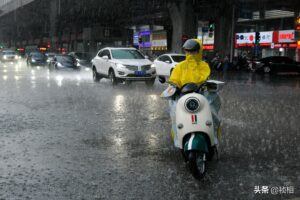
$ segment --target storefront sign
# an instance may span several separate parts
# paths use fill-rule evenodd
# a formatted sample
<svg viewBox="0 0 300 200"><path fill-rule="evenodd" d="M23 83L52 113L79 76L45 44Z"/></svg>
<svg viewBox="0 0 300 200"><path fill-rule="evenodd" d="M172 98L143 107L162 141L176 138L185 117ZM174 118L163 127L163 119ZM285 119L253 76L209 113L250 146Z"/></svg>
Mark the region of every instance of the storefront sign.
<svg viewBox="0 0 300 200"><path fill-rule="evenodd" d="M249 43L251 44L255 42L255 32L250 32L252 33L236 33L236 44L249 44Z"/></svg>
<svg viewBox="0 0 300 200"><path fill-rule="evenodd" d="M273 31L269 31L267 32L260 32L260 38L261 36L260 40L260 43L272 43L273 39Z"/></svg>
<svg viewBox="0 0 300 200"><path fill-rule="evenodd" d="M210 38L208 33L203 33L203 35L202 35L198 35L198 39L203 42L203 45L213 45L214 43L214 36L211 37ZM202 36L203 36L203 40L202 41Z"/></svg>
<svg viewBox="0 0 300 200"><path fill-rule="evenodd" d="M166 47L167 45L167 40L152 40L152 46L155 47Z"/></svg>
<svg viewBox="0 0 300 200"><path fill-rule="evenodd" d="M279 31L278 38L278 42L281 43L291 43L295 42L295 30L287 30L283 31Z"/></svg>
<svg viewBox="0 0 300 200"><path fill-rule="evenodd" d="M135 33L133 37L133 44L137 46L138 46L139 42L139 37L137 33Z"/></svg>
<svg viewBox="0 0 300 200"><path fill-rule="evenodd" d="M295 33L296 35L295 30L284 30L280 31L270 31L260 32L260 37L259 46L264 47L270 47L271 49L276 48L293 48L297 47L295 37L296 39ZM252 47L254 46L255 38L255 32L250 32L252 33L236 33L236 45L235 43L236 48L241 47Z"/></svg>

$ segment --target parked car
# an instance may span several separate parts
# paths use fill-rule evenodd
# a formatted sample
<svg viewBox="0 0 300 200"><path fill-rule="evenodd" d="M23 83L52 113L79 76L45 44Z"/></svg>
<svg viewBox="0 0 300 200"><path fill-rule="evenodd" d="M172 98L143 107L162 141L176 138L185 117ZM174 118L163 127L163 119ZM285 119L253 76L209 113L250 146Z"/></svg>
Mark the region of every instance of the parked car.
<svg viewBox="0 0 300 200"><path fill-rule="evenodd" d="M77 61L80 67L91 67L91 57L89 53L81 52L71 52L67 55L73 56Z"/></svg>
<svg viewBox="0 0 300 200"><path fill-rule="evenodd" d="M1 50L0 57L1 62L15 62L19 61L20 57L17 53L18 52L16 52L12 50L3 50L2 52Z"/></svg>
<svg viewBox="0 0 300 200"><path fill-rule="evenodd" d="M97 82L102 78L109 78L112 84L114 85L118 83L123 81L127 82L136 81L144 81L148 86L152 86L155 82L156 74L155 68L151 67L152 62L135 48L105 48L100 50L96 56L92 61L93 77L93 81Z"/></svg>
<svg viewBox="0 0 300 200"><path fill-rule="evenodd" d="M295 61L288 57L282 56L270 56L272 57L267 57L257 60L253 62L253 66L256 72L261 73L270 73L275 74L281 72L295 72L300 73L300 63Z"/></svg>
<svg viewBox="0 0 300 200"><path fill-rule="evenodd" d="M43 66L47 65L47 57L43 54L40 52L32 52L28 54L27 61L26 60L27 66Z"/></svg>
<svg viewBox="0 0 300 200"><path fill-rule="evenodd" d="M171 75L172 71L176 65L177 64L182 61L186 59L185 55L181 54L164 54L155 59L153 63L153 67L155 67L157 75L159 76L163 76L167 77Z"/></svg>
<svg viewBox="0 0 300 200"><path fill-rule="evenodd" d="M76 60L76 59L71 56L67 55L55 55L53 59L50 63L49 67L50 71L57 70L71 71L75 70L79 71L80 69Z"/></svg>

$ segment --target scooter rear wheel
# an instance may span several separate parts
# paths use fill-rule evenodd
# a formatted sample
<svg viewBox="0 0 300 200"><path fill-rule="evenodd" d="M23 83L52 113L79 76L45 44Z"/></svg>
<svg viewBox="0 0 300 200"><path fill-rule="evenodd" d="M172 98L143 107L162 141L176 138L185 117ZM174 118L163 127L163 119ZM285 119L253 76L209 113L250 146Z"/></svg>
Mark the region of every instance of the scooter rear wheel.
<svg viewBox="0 0 300 200"><path fill-rule="evenodd" d="M188 164L192 174L195 178L200 180L201 179L205 176L206 170L206 154L205 152L191 151L190 151L188 155Z"/></svg>

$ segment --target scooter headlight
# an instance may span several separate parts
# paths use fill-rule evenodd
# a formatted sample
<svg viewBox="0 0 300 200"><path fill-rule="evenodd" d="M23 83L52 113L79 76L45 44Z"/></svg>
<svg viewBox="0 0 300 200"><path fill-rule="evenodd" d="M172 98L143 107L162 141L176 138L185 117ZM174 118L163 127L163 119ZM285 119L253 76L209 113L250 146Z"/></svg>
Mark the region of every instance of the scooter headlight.
<svg viewBox="0 0 300 200"><path fill-rule="evenodd" d="M189 112L193 113L197 112L200 108L200 103L199 99L192 97L190 98L188 98L185 102L185 109Z"/></svg>

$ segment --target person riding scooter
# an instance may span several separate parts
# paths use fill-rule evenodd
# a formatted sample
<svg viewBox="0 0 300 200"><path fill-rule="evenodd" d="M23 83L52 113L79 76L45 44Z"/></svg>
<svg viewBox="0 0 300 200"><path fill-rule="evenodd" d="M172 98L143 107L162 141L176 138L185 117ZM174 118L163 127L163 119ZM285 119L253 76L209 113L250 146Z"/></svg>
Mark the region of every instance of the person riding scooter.
<svg viewBox="0 0 300 200"><path fill-rule="evenodd" d="M210 67L206 62L202 60L202 53L203 49L201 41L198 39L189 39L184 43L183 48L186 54L186 59L175 66L169 79L169 82L174 85L180 89L187 83L194 83L198 85L203 83L209 78L210 74ZM208 100L211 107L213 120L216 125L215 133L217 133L219 128L220 122L218 115L218 113L220 106L220 100L218 94L210 94L206 92L204 95ZM175 146L177 147L179 146L177 138L176 127L176 116L175 112L176 106L176 101L169 101L170 109L170 113L172 124L172 129L171 131ZM219 143L216 136L215 138L215 144Z"/></svg>

